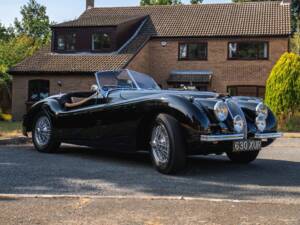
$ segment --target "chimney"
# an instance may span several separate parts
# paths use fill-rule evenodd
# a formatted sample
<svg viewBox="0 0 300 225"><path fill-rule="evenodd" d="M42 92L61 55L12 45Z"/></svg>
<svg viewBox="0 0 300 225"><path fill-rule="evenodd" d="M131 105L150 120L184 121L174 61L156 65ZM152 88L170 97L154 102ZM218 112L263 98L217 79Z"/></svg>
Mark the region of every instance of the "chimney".
<svg viewBox="0 0 300 225"><path fill-rule="evenodd" d="M94 8L94 0L86 0L86 10L88 10Z"/></svg>

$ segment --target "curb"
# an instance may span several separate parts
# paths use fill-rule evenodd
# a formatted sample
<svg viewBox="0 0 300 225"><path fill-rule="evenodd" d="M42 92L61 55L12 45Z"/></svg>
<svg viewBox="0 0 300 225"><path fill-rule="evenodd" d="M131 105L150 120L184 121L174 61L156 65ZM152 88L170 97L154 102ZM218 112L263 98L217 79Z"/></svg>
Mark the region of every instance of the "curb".
<svg viewBox="0 0 300 225"><path fill-rule="evenodd" d="M0 146L3 145L18 145L30 143L31 139L27 137L16 137L14 138L0 139Z"/></svg>
<svg viewBox="0 0 300 225"><path fill-rule="evenodd" d="M105 200L148 200L152 201L159 200L166 200L173 201L171 200L192 201L201 201L216 202L239 203L243 203L258 204L256 203L265 204L274 204L295 205L299 205L300 203L291 200L285 201L280 200L282 199L268 200L254 200L238 199L214 198L198 197L176 196L162 196L134 195L122 196L118 195L114 196L110 196L88 195L82 195L74 194L76 195L69 194L71 195L55 194L0 194L0 200L19 199L75 199L88 198L86 199Z"/></svg>
<svg viewBox="0 0 300 225"><path fill-rule="evenodd" d="M294 133L284 132L283 134L283 138L300 138L300 132L296 132L298 133L294 132Z"/></svg>

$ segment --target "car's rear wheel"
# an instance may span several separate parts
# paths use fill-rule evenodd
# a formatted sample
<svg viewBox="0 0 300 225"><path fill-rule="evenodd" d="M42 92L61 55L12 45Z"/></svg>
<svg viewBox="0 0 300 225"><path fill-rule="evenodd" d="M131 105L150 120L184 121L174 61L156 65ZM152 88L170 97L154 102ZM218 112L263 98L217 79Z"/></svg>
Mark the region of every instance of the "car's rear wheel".
<svg viewBox="0 0 300 225"><path fill-rule="evenodd" d="M166 114L160 114L156 119L152 129L150 144L151 146L151 155L153 164L158 171L165 174L173 174L177 173L181 171L185 168L186 164L186 149L184 141L180 127L178 121L174 118Z"/></svg>
<svg viewBox="0 0 300 225"><path fill-rule="evenodd" d="M237 163L246 164L253 162L257 157L259 155L259 151L253 151L251 152L227 152L227 155L229 159L233 162Z"/></svg>
<svg viewBox="0 0 300 225"><path fill-rule="evenodd" d="M57 134L56 130L53 126L51 119L46 113L40 113L36 117L32 133L32 138L35 148L40 152L49 153L53 153L58 151L61 143L57 140Z"/></svg>

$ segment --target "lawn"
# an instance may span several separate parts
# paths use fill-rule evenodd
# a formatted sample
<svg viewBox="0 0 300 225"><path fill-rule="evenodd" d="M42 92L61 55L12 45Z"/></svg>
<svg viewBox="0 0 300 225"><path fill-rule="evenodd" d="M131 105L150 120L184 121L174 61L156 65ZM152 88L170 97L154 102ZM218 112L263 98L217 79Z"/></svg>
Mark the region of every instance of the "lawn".
<svg viewBox="0 0 300 225"><path fill-rule="evenodd" d="M22 135L22 123L20 122L6 122L0 121L0 139L2 138L6 138L19 136Z"/></svg>

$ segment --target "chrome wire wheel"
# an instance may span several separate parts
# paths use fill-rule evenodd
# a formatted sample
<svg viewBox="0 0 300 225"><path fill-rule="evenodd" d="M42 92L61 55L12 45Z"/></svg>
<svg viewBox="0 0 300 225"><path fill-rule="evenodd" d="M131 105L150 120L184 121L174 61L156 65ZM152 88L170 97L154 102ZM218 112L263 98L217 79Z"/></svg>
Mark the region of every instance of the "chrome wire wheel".
<svg viewBox="0 0 300 225"><path fill-rule="evenodd" d="M168 163L170 156L170 144L169 137L166 127L161 124L157 124L153 129L151 139L150 145L151 143L151 149L153 154L154 160L157 165L162 165Z"/></svg>
<svg viewBox="0 0 300 225"><path fill-rule="evenodd" d="M37 121L35 127L35 133L34 137L37 144L41 147L48 145L50 141L51 129L51 123L48 117L46 116L41 116Z"/></svg>

